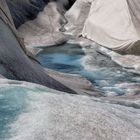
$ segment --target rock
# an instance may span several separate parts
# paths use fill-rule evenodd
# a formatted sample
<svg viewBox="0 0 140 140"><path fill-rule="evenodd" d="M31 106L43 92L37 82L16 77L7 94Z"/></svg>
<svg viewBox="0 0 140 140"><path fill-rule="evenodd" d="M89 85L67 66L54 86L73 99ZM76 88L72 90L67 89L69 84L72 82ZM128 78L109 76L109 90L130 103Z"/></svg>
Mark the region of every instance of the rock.
<svg viewBox="0 0 140 140"><path fill-rule="evenodd" d="M29 20L32 20L36 18L39 12L41 12L44 8L51 0L6 0L7 3L11 13L13 19L16 27L17 28L24 23ZM76 1L74 0L52 0L55 1L57 3L59 11L62 12L66 10L64 9L69 9L73 4Z"/></svg>
<svg viewBox="0 0 140 140"><path fill-rule="evenodd" d="M59 30L61 27L61 26L60 22L59 22L62 17L62 16L58 10L57 9L57 4L53 2L51 2L46 6L42 12L40 12L36 19L29 21L19 27L18 30L21 35L24 39L25 45L30 46L46 46L57 45L66 42L68 39L68 37L61 32L59 32Z"/></svg>
<svg viewBox="0 0 140 140"><path fill-rule="evenodd" d="M84 78L78 75L72 74L66 74L51 70L47 69L45 70L47 70L47 74L51 77L58 81L59 81L63 84L69 87L74 90L77 94L82 95L88 95L90 96L99 97L103 96L103 94L95 89L95 88L91 82Z"/></svg>
<svg viewBox="0 0 140 140"><path fill-rule="evenodd" d="M16 28L18 27L26 21L30 20L28 19L32 19L36 18L37 14L41 11L42 11L47 1L43 0L31 0L33 1L29 0L13 0L15 1L10 0L6 0L8 5L13 19L15 24Z"/></svg>

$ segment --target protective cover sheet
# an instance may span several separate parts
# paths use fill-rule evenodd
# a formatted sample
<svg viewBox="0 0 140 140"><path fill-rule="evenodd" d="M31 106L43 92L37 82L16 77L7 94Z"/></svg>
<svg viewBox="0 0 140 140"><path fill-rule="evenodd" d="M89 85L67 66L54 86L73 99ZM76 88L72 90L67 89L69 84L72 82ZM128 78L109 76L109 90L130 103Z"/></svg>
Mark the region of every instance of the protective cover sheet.
<svg viewBox="0 0 140 140"><path fill-rule="evenodd" d="M140 34L140 1L136 0L115 0L117 1L111 0L93 0L91 4L91 6L89 14L84 26L82 33L83 36L88 38L104 46L114 50L123 51L127 53L132 53L139 54L140 52L140 40L139 42Z"/></svg>

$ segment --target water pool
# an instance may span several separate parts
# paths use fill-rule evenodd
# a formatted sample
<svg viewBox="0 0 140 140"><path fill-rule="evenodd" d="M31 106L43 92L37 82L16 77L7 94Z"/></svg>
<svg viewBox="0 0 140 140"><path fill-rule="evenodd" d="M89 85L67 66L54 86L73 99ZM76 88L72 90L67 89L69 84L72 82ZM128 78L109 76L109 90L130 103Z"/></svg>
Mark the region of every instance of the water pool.
<svg viewBox="0 0 140 140"><path fill-rule="evenodd" d="M87 49L89 53L85 53L85 52L81 46L77 44L64 44L62 45L43 48L43 51L38 54L37 57L38 60L44 67L52 69L60 72L72 74L78 74L86 78L92 82L95 87L106 95L106 96L111 95L121 95L133 93L136 93L140 92L139 84L140 82L140 77L139 75L128 72L114 62L108 57L98 52L97 47L96 49L88 47ZM137 88L135 88L136 83L137 84L138 84ZM87 68L87 67L91 67L92 68Z"/></svg>
<svg viewBox="0 0 140 140"><path fill-rule="evenodd" d="M37 58L42 65L47 68L54 69L54 70L66 73L77 74L79 74L79 70L80 72L83 68L81 64L80 63L81 58L84 56L84 52L79 45L73 44L66 44L68 45L64 45L52 47L48 47L44 49L43 50L42 52L38 54Z"/></svg>

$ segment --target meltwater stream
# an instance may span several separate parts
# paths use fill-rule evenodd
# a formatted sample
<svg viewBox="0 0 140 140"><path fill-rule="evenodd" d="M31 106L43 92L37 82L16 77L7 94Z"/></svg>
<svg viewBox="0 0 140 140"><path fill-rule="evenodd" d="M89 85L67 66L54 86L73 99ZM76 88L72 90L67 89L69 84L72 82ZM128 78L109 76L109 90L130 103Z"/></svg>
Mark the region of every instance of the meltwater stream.
<svg viewBox="0 0 140 140"><path fill-rule="evenodd" d="M131 101L129 107L126 105L128 100L124 101L124 105L120 105L118 100L118 104L103 98L97 98L79 95L73 95L67 94L32 83L23 82L4 79L0 79L0 140L60 140L64 139L77 140L84 139L88 140L95 139L109 140L116 139L124 140L125 139L139 140L140 118L139 102ZM107 96L127 94L133 91L135 94L139 92L139 82L140 84L139 76L127 72L108 58L96 50L88 48L89 54L78 45L74 44L64 44L64 45L45 48L37 57L43 66L49 68L62 72L73 74L79 74L88 79L93 83L93 85ZM134 107L134 103L138 105L137 109Z"/></svg>
<svg viewBox="0 0 140 140"><path fill-rule="evenodd" d="M97 48L91 48L90 46L86 49L77 44L71 44L67 43L59 46L54 46L43 48L43 51L38 54L37 58L44 67L52 69L60 72L72 74L78 74L86 78L92 82L94 86L106 96L112 96L128 94L138 94L140 91L140 77L139 75L128 72L125 70L120 66L114 62L108 57L99 52Z"/></svg>

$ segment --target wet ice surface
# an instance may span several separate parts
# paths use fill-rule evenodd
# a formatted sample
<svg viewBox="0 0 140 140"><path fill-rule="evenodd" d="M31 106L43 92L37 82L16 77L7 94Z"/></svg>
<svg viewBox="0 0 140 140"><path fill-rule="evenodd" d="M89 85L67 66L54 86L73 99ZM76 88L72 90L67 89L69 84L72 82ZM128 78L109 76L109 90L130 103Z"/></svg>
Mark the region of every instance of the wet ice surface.
<svg viewBox="0 0 140 140"><path fill-rule="evenodd" d="M61 92L57 92L53 90L33 84L24 82L25 83L11 81L8 83L2 81L3 84L0 85L0 98L2 101L0 105L0 114L1 112L0 121L0 140L46 140L46 138L49 140L91 140L95 140L99 139L104 140L119 140L129 139L135 140L139 140L140 138L139 132L140 128L140 110L138 109L112 104L105 102L101 99L79 95L73 95L65 94Z"/></svg>
<svg viewBox="0 0 140 140"><path fill-rule="evenodd" d="M37 57L41 64L45 67L58 71L66 73L75 74L79 74L91 81L96 88L100 91L106 96L112 96L128 94L139 94L140 92L140 76L136 74L129 72L125 70L120 66L111 60L111 58L107 56L96 47L92 46L89 46L82 48L78 45L74 44L63 44L65 45L49 47L45 48L43 52L40 53Z"/></svg>

